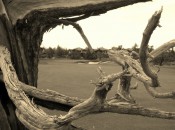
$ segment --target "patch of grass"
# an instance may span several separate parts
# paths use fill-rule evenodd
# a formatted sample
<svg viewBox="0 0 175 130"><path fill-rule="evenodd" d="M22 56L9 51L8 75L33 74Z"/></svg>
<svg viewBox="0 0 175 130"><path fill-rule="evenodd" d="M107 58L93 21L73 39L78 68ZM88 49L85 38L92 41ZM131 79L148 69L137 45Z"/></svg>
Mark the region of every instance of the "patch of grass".
<svg viewBox="0 0 175 130"><path fill-rule="evenodd" d="M88 98L91 94L94 88L94 85L89 84L90 80L96 80L98 77L97 69L99 65L79 64L75 63L75 61L71 60L46 60L47 64L39 64L39 77L38 82L39 88L47 89L51 89L67 95L82 98ZM89 115L78 120L72 123L76 124L74 125L80 126L89 130L157 130L175 130L175 121L171 120L167 120L152 118L145 117L132 115L125 115L114 113L101 113L103 114ZM145 107L149 107L156 108L167 111L174 111L175 101L171 99L156 99L150 96L146 91L141 83L139 83L139 87L131 92L135 99L136 99L137 103ZM161 67L161 70L159 74L159 78L163 87L157 88L160 92L170 91L174 90L175 78L175 69L171 67ZM109 63L105 64L99 64L107 74L113 73L121 71L121 67L113 63ZM118 80L114 85L111 91L109 92L108 97L112 97L116 92ZM44 109L51 114L65 114L65 112L59 111L52 111ZM135 82L133 79L133 86Z"/></svg>

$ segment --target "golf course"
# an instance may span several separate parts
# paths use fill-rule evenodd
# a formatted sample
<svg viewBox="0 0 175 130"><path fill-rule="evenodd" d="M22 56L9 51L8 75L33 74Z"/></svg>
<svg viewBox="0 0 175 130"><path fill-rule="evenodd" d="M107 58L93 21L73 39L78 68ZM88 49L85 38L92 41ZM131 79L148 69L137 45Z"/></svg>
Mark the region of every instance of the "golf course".
<svg viewBox="0 0 175 130"><path fill-rule="evenodd" d="M96 81L98 78L97 68L100 66L106 74L116 73L121 71L121 67L115 63L111 62L96 64L81 63L81 64L74 60L64 59L58 60L60 59L45 59L40 61L39 66L39 70L38 87L43 89L47 89L54 90L58 92L69 96L81 98L86 99L90 96L93 91L95 87L94 85L90 84L90 80ZM162 119L152 118L134 115L128 115L113 113L103 113L99 114L95 114L86 116L73 122L77 126L83 127L88 130L175 130L175 121L173 120ZM136 103L144 107L163 110L164 111L169 111L174 112L175 101L172 99L157 99L150 96L147 92L142 83L138 82L138 88L131 91L132 96L136 99ZM174 90L175 78L175 66L160 66L159 79L163 87L155 88L160 92L168 92ZM46 112L52 115L62 115L66 114L66 112L55 110L51 110L43 108ZM116 81L112 89L108 94L108 98L114 96L117 90L118 81ZM133 85L137 82L133 78L132 85Z"/></svg>

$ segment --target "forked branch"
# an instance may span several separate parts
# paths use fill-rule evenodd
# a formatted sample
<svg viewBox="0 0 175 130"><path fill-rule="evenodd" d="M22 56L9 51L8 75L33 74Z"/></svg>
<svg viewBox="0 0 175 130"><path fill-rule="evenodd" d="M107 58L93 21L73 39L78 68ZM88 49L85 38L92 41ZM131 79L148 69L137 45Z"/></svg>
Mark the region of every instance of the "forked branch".
<svg viewBox="0 0 175 130"><path fill-rule="evenodd" d="M103 109L106 98L108 92L109 92L113 85L112 82L113 82L117 79L124 75L127 71L125 69L124 71L119 73L113 74L107 76L101 75L99 81L98 80L95 84L96 86L94 91L90 97L91 98L89 98L83 102L74 107L69 110L68 114L65 114L67 115L61 117L64 123L70 123L71 121L79 118L92 113L97 113L101 111L101 109L102 107Z"/></svg>
<svg viewBox="0 0 175 130"><path fill-rule="evenodd" d="M141 65L138 60L133 59L131 55L130 56L128 52L127 54L127 50L123 50L117 51L110 50L109 52L108 50L108 53L111 59L118 63L122 64L122 63L126 62L129 66L128 70L131 75L132 75L132 77L143 83L146 89L150 95L156 98L170 98L174 99L175 97L175 93L174 91L170 92L160 93L158 92L153 88L149 86L152 86L152 82L150 78L150 77L147 76L144 72L141 66ZM161 51L154 51L159 53ZM174 43L173 40L172 43ZM162 47L161 48L164 50ZM155 54L157 54L156 52Z"/></svg>

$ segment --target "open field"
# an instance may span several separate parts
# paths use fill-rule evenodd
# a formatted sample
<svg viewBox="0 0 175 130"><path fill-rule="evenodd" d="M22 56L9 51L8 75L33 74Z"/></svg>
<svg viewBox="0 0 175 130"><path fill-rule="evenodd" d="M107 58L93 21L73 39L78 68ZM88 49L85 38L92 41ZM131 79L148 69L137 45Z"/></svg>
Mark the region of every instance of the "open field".
<svg viewBox="0 0 175 130"><path fill-rule="evenodd" d="M100 65L104 71L108 74L121 71L121 67L113 63L89 65L90 64L78 64L73 61L69 60L41 60L39 67L39 73L38 86L39 88L55 90L66 95L82 98L88 98L91 94L94 88L94 85L89 84L90 80L95 80L99 77L96 70ZM127 115L123 115L115 113L104 113L102 114L90 115L77 120L78 121L72 122L76 125L85 128L89 130L175 130L175 120L166 120L139 116ZM169 99L155 99L148 94L141 83L139 83L139 87L135 90L132 90L132 94L136 100L138 104L143 105L141 106L147 107L158 108L165 111L175 111L175 100ZM161 72L160 70L159 75L162 87L157 89L161 91L161 92L166 91L174 90L175 84L175 66L167 67L163 66L165 67L161 67ZM111 91L109 92L108 97L114 96L117 85L117 81L113 87ZM51 114L65 114L65 112L57 111L52 111L44 109ZM135 82L133 80L133 85Z"/></svg>

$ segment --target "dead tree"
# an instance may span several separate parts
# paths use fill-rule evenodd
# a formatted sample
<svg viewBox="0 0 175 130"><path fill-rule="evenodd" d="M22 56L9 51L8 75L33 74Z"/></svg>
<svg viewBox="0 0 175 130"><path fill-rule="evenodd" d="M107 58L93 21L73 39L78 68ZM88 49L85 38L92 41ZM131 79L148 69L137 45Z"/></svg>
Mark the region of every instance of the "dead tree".
<svg viewBox="0 0 175 130"><path fill-rule="evenodd" d="M106 0L92 1L70 1L68 4L66 1L50 0L44 0L40 1L30 0L25 1L19 0L0 0L0 47L0 67L2 71L5 92L7 92L5 95L9 102L3 103L5 99L1 98L0 106L0 110L3 120L1 119L0 126L2 126L6 129L23 129L24 125L28 129L57 129L61 130L74 129L81 129L71 125L71 122L88 114L103 112L113 112L117 113L139 115L158 118L171 119L175 119L175 112L168 112L142 107L136 104L133 98L131 98L130 91L130 81L131 76L144 83L144 84L149 93L155 97L162 98L174 98L175 94L174 92L164 93L159 93L151 88L160 86L156 73L151 70L148 64L153 58L159 55L168 48L175 46L175 39L162 46L149 54L146 48L150 37L155 28L159 25L159 21L162 10L156 12L150 20L146 29L145 29L141 46L141 50L139 54L139 59L133 58L131 52L125 50L117 51L111 50L108 52L111 58L122 66L123 68L122 72L109 75L104 75L102 72L98 81L94 83L96 87L90 98L86 100L70 97L51 90L44 90L38 89L33 86L37 86L38 60L39 49L44 32L61 24L74 26L81 35L87 45L91 50L91 46L83 31L80 26L75 23L79 20L98 15L110 10L136 3L150 1L148 0L112 0L104 1ZM72 107L66 115L60 116L50 116L40 109L37 106L30 98L30 97L58 104L63 104L67 106ZM106 100L106 96L108 92L112 87L112 83L120 77L119 91L117 96L111 100ZM10 116L5 112L8 110L10 111ZM12 104L6 107L7 103ZM20 122L15 119L17 117ZM118 100L119 98L124 100Z"/></svg>

